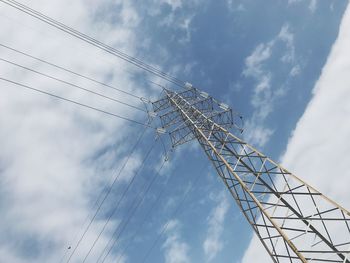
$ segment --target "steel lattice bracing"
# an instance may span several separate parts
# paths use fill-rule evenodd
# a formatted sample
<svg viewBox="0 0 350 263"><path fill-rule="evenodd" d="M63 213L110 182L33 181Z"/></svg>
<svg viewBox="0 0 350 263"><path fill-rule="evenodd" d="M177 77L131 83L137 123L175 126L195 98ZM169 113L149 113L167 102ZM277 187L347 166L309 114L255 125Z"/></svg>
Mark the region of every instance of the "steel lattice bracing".
<svg viewBox="0 0 350 263"><path fill-rule="evenodd" d="M350 262L350 213L346 210L288 171L228 131L234 124L232 111L225 105L219 103L205 93L193 88L180 92L175 92L164 89L164 97L153 104L154 109L160 116L163 127L169 131L174 146L181 144L193 139L197 139L228 189L246 218L251 225L274 262Z"/></svg>

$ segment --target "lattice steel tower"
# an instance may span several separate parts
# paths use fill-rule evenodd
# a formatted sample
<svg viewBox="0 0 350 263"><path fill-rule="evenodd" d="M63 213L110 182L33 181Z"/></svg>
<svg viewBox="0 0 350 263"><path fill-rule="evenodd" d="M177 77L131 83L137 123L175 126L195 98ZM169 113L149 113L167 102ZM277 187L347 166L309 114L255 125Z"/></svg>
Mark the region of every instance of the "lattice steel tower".
<svg viewBox="0 0 350 263"><path fill-rule="evenodd" d="M177 92L163 88L163 98L153 103L153 109L160 118L161 125L160 132L169 131L173 147L194 139L198 141L241 210L274 262L335 262L350 263L350 212L337 204L269 158L238 138L235 134L238 128L234 117L239 117L226 105L219 102L207 94L187 84L185 90Z"/></svg>

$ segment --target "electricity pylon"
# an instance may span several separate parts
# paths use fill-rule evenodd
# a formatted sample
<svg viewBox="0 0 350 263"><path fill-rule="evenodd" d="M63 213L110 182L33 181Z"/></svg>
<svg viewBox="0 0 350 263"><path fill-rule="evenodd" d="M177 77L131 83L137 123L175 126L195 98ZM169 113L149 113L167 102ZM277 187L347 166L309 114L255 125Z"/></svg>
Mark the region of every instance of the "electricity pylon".
<svg viewBox="0 0 350 263"><path fill-rule="evenodd" d="M236 136L234 127L238 128L235 120L236 114L225 104L219 102L207 94L187 84L185 90L177 92L163 88L163 95L161 99L153 103L153 110L159 116L162 128L158 128L160 132L169 132L173 147L194 139L198 141L238 205L243 214L255 232L274 262L329 262L350 263L350 213L345 209L287 170Z"/></svg>

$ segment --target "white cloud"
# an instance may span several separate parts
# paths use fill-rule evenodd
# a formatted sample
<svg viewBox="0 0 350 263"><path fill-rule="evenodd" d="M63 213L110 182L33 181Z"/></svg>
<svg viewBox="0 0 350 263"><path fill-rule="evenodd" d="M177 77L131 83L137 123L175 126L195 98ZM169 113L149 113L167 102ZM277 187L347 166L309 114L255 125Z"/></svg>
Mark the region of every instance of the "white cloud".
<svg viewBox="0 0 350 263"><path fill-rule="evenodd" d="M264 122L266 119L274 109L276 101L280 98L285 95L287 91L287 87L284 84L277 88L273 87L272 84L273 72L267 65L268 61L273 55L273 51L277 43L283 42L285 46L285 50L284 54L281 58L281 63L287 63L291 68L290 73L288 77L294 77L300 73L300 67L296 61L294 40L294 36L289 25L288 24L284 24L279 32L273 39L266 43L260 43L246 59L243 74L246 77L251 77L255 82L253 93L251 99L251 103L254 109L252 117L246 122L244 135L245 139L250 141L254 145L261 147L265 145L268 141L273 132L270 128L265 127Z"/></svg>
<svg viewBox="0 0 350 263"><path fill-rule="evenodd" d="M245 10L245 8L243 4L238 1L234 0L227 0L227 5L230 11L235 12L240 12Z"/></svg>
<svg viewBox="0 0 350 263"><path fill-rule="evenodd" d="M295 53L294 38L294 34L291 32L290 27L288 24L285 24L281 29L280 34L279 32L278 38L286 44L287 49L285 53L282 57L281 60L284 62L289 63L293 63L295 59Z"/></svg>
<svg viewBox="0 0 350 263"><path fill-rule="evenodd" d="M172 10L175 10L182 7L183 4L183 0L163 0L163 2L171 6Z"/></svg>
<svg viewBox="0 0 350 263"><path fill-rule="evenodd" d="M229 203L223 192L214 198L217 203L217 206L213 208L209 217L208 218L208 229L206 238L203 243L203 247L205 255L208 260L206 261L212 261L216 256L222 249L224 244L221 238L222 233L224 228L224 222L226 214L229 208Z"/></svg>
<svg viewBox="0 0 350 263"><path fill-rule="evenodd" d="M167 228L165 232L166 236L166 239L163 245L163 249L165 250L165 262L168 263L186 263L190 262L188 254L189 248L188 244L186 242L182 241L181 234L181 226L178 220L170 220L167 224Z"/></svg>
<svg viewBox="0 0 350 263"><path fill-rule="evenodd" d="M311 12L315 12L317 8L317 0L310 0L309 8Z"/></svg>
<svg viewBox="0 0 350 263"><path fill-rule="evenodd" d="M193 17L194 16L188 16L190 17L186 17L179 25L180 29L181 27L185 33L185 36L180 39L179 42L183 44L190 42L191 38L191 24Z"/></svg>
<svg viewBox="0 0 350 263"><path fill-rule="evenodd" d="M80 230L96 196L96 186L107 183L115 164L121 162L122 158L129 149L125 140L132 129L125 122L69 104L1 82L0 111L0 172L1 176L0 193L0 206L2 217L0 225L0 259L5 262L57 262L72 239L75 232ZM0 38L3 43L101 80L106 81L125 90L138 94L143 94L144 90L136 89L131 77L125 70L131 70L129 66L119 60L44 24L3 4L1 8L0 22L1 26ZM133 31L140 21L138 14L129 1L117 1L100 3L96 1L70 1L66 0L50 1L36 0L25 3L32 7L129 53L133 54L137 37ZM0 62L0 76L20 82L123 115L136 118L137 114L126 107L74 90L56 82L24 72ZM85 87L125 101L125 96L100 87L71 75L57 71L42 64L0 48L0 56L65 79ZM82 258L104 223L104 219L98 219L89 232L79 248L77 255L72 262L81 262ZM123 7L117 24L110 24L109 17L110 12L116 17L116 13L107 7L117 2ZM94 252L99 252L110 236L103 234ZM139 165L139 158L136 154L128 168L129 174ZM106 20L101 16L97 22L94 15L100 9L106 14ZM117 143L119 148L108 148L109 145Z"/></svg>
<svg viewBox="0 0 350 263"><path fill-rule="evenodd" d="M350 90L348 84L350 81L350 56L349 52L350 40L350 33L348 29L350 26L350 6L349 4L342 20L338 37L331 50L330 54L313 91L313 96L290 139L285 153L283 159L283 163L286 168L305 180L317 189L349 210L349 202L350 197L348 164L350 163L350 154L348 150L348 136L350 133L350 123L347 121L350 115ZM251 242L246 252L242 262L252 262L259 257L259 262L263 263L272 262L256 237L254 237Z"/></svg>
<svg viewBox="0 0 350 263"><path fill-rule="evenodd" d="M290 76L294 77L300 74L301 70L300 66L298 65L295 66L294 65L290 72Z"/></svg>
<svg viewBox="0 0 350 263"><path fill-rule="evenodd" d="M266 144L274 133L275 132L271 129L262 125L256 125L257 121L253 120L249 120L245 123L244 127L248 132L245 133L245 140L250 142L250 144L255 145L262 146Z"/></svg>
<svg viewBox="0 0 350 263"><path fill-rule="evenodd" d="M268 140L272 132L266 132L268 129L264 127L263 123L265 119L273 109L273 91L271 85L271 73L264 68L264 62L268 60L271 57L274 40L266 44L262 43L257 46L250 56L246 57L246 66L242 74L247 77L252 77L256 82L251 100L251 103L254 108L253 116L245 122L245 129L244 138L250 141L250 143L262 147ZM261 133L265 130L264 134Z"/></svg>
<svg viewBox="0 0 350 263"><path fill-rule="evenodd" d="M264 74L265 70L263 69L264 63L268 61L272 57L273 49L278 42L278 41L282 41L286 47L286 51L284 55L281 59L281 61L288 63L294 62L295 58L294 35L289 25L290 24L284 24L281 28L280 32L273 39L266 43L261 43L253 50L252 54L247 57L245 61L246 66L243 72L243 75L257 78Z"/></svg>
<svg viewBox="0 0 350 263"><path fill-rule="evenodd" d="M172 12L165 16L159 21L159 25L168 27L175 30L179 30L181 33L180 37L175 38L173 35L174 41L178 41L181 44L185 44L189 42L190 42L191 38L192 26L191 28L192 19L194 18L194 14L190 13L190 14L185 13L179 14L173 11L174 12Z"/></svg>
<svg viewBox="0 0 350 263"><path fill-rule="evenodd" d="M317 7L317 5L318 1L316 0L306 0L309 1L308 9L309 7L309 9L312 13L316 11ZM305 2L305 0L288 0L288 4L291 5L299 3Z"/></svg>
<svg viewBox="0 0 350 263"><path fill-rule="evenodd" d="M255 109L251 118L247 120L244 126L245 129L244 138L254 145L263 146L268 141L270 133L267 128L263 127L263 122L272 110L273 105L272 100L273 93L271 85L271 73L264 68L264 63L271 57L274 40L266 44L262 43L255 48L251 55L246 58L245 62L246 66L242 74L247 77L252 77L256 83L251 100L251 104Z"/></svg>
<svg viewBox="0 0 350 263"><path fill-rule="evenodd" d="M256 113L256 118L263 120L271 113L273 105L271 104L272 100L271 100L274 95L273 92L271 85L271 78L269 74L266 74L261 77L254 90L251 102L254 108L259 109Z"/></svg>
<svg viewBox="0 0 350 263"><path fill-rule="evenodd" d="M243 75L258 78L263 74L262 65L262 63L269 59L271 56L272 51L271 50L272 47L274 42L273 41L266 44L264 43L259 44L254 50L251 55L250 55L246 58L245 63L246 66L243 72Z"/></svg>

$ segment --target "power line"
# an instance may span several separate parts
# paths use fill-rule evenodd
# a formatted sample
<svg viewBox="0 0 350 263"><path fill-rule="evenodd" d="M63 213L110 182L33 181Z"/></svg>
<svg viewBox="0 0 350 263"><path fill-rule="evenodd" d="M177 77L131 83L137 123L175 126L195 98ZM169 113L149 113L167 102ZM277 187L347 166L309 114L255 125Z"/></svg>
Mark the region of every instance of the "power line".
<svg viewBox="0 0 350 263"><path fill-rule="evenodd" d="M171 218L175 217L181 210L181 209L187 198L189 193L193 188L193 185L196 185L200 178L201 172L199 172L195 181L195 182L188 187L187 190L183 196L182 199L176 208L173 212ZM145 263L153 250L155 246L168 228L170 221L169 219L166 224L163 226L162 230L157 236L148 250L144 256L142 260L142 263ZM205 167L205 164L202 169L201 169L202 171Z"/></svg>
<svg viewBox="0 0 350 263"><path fill-rule="evenodd" d="M68 102L86 108L102 113L121 119L140 125L150 128L155 129L151 126L143 123L117 114L97 108L94 107L74 100L70 99L51 93L33 87L17 82L4 78L0 77L0 80L13 84L17 86L37 92Z"/></svg>
<svg viewBox="0 0 350 263"><path fill-rule="evenodd" d="M82 225L82 227L84 227L87 225L90 217L91 215L92 217L95 212L92 211L95 210L96 212L95 207L97 209L99 202L102 197L104 190L107 187L104 187L101 191L99 195L96 199L94 205L92 206L91 213L88 213L84 220L84 222ZM74 236L74 237L68 245L66 246L70 248L74 246L71 244L75 244L78 237L79 232L80 234L80 229L79 229ZM68 251L66 248L65 251L59 262L62 263L68 252ZM82 229L84 232L84 228ZM82 234L83 236L83 233Z"/></svg>
<svg viewBox="0 0 350 263"><path fill-rule="evenodd" d="M98 258L97 262L99 262L108 246L112 241L114 236L115 236L114 240L112 244L108 250L102 261L102 263L104 263L106 259L112 250L115 246L119 238L122 234L130 222L132 218L135 214L137 210L143 202L147 194L156 180L159 176L162 169L167 161L168 161L166 157L164 157L162 164L154 174L146 189L142 192L139 192L138 196L136 196L132 203L133 208L130 213L119 233L117 236L116 235L122 223L120 223L110 238L108 242ZM142 186L146 186L147 182L147 180L144 185Z"/></svg>
<svg viewBox="0 0 350 263"><path fill-rule="evenodd" d="M116 263L120 262L121 259L123 254L125 253L132 243L137 236L139 232L143 227L148 218L153 211L157 205L159 201L165 192L166 191L166 187L168 184L172 176L170 174L167 179L163 186L157 195L153 203L150 208L150 210L149 208L141 221L141 223L131 237L117 259ZM96 261L99 262L99 261L100 260Z"/></svg>
<svg viewBox="0 0 350 263"><path fill-rule="evenodd" d="M58 65L43 59L34 56L24 52L0 43L1 48L2 47L10 50L23 55L46 64L64 71L75 75L95 83L106 87L117 91L133 97L139 99L141 99L141 97L115 87L100 81L87 76L82 74Z"/></svg>
<svg viewBox="0 0 350 263"><path fill-rule="evenodd" d="M52 26L75 37L88 43L107 52L144 70L157 76L174 84L183 88L184 82L154 67L147 64L140 60L126 54L97 40L72 28L37 11L29 7L15 1L11 0L0 0L2 2L19 10Z"/></svg>
<svg viewBox="0 0 350 263"><path fill-rule="evenodd" d="M101 202L98 206L94 214L77 243L66 262L70 262L71 259L89 229L95 219L103 204L110 194L113 187L120 177L121 174L124 170L130 159L132 155L139 145L147 129L148 128L145 128L137 139L135 144L134 145L131 149L126 159L118 173L114 178L112 182L107 189L107 191L103 197L102 201ZM99 200L103 194L104 191L102 190L97 200Z"/></svg>
<svg viewBox="0 0 350 263"><path fill-rule="evenodd" d="M157 141L158 141L158 138L156 138L143 159L141 164L138 169L134 174L133 176L127 185L127 186L123 192L117 203L112 210L112 213L110 213L102 228L97 237L94 241L92 245L87 253L84 258L83 263L84 263L92 251L105 229L108 224L113 216L114 216L119 207L121 203L124 199L131 186L132 186L136 178L146 163L147 160L155 146Z"/></svg>
<svg viewBox="0 0 350 263"><path fill-rule="evenodd" d="M140 111L147 112L147 111L143 109L138 107L124 102L119 100L88 89L72 83L44 73L38 71L30 68L2 58L0 58L0 61L2 61L17 67L19 67L26 70L37 74L53 80L60 82L75 88L82 90L101 97L110 100L124 105Z"/></svg>
<svg viewBox="0 0 350 263"><path fill-rule="evenodd" d="M102 205L103 201L100 203L98 202L102 199L104 191L107 189L107 193L109 189L113 187L113 182L112 185L107 186L107 182L106 185L101 189L100 193L96 199L92 208L92 210L95 210L95 212L88 213L82 225L83 226L87 225L88 221L91 215L93 218L93 214L97 214L96 210L99 210ZM128 155L129 156L131 156L133 152L136 148L147 129L146 127L143 127L143 130L141 130L139 138L136 141L136 145L131 147L131 149ZM73 242L74 244L76 240L80 231L77 231L73 240L66 246L69 247L73 247ZM60 263L62 263L68 252L68 250L65 250L65 252L62 257L60 261ZM112 175L116 172L116 168L114 168L112 174ZM127 163L128 162L128 158L127 157L126 162ZM90 224L92 223L90 218ZM129 141L128 138L127 141ZM120 169L123 170L123 169L124 168Z"/></svg>

